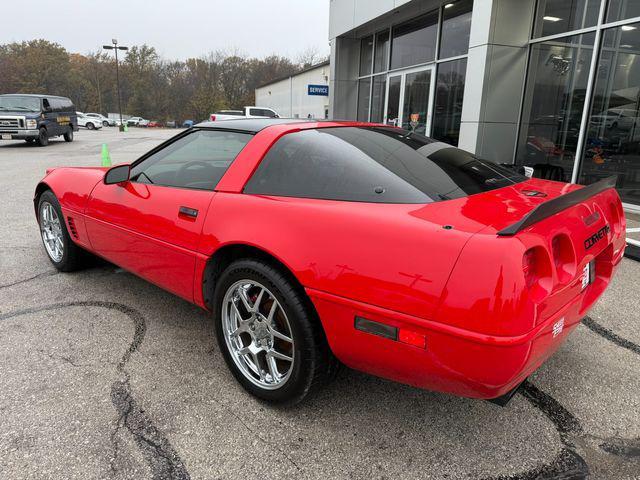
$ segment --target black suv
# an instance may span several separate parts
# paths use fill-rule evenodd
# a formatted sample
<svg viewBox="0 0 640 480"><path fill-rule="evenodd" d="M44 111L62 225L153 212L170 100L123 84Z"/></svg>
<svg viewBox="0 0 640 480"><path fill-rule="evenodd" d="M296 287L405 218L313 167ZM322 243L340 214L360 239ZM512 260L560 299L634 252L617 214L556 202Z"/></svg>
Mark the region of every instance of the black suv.
<svg viewBox="0 0 640 480"><path fill-rule="evenodd" d="M44 95L16 94L0 95L0 140L18 140L22 139L30 143L35 142L42 147L49 144L49 138L63 135L66 142L73 142L73 133L78 130L76 110L71 100L64 97Z"/></svg>

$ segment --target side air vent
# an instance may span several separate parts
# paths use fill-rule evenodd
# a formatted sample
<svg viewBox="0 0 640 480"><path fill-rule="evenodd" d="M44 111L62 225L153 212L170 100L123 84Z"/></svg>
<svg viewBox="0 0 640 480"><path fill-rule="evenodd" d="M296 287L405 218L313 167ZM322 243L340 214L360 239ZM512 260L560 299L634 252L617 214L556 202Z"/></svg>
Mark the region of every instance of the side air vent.
<svg viewBox="0 0 640 480"><path fill-rule="evenodd" d="M73 237L77 239L79 238L78 235L74 220L72 217L67 217L67 219L69 227L70 232Z"/></svg>

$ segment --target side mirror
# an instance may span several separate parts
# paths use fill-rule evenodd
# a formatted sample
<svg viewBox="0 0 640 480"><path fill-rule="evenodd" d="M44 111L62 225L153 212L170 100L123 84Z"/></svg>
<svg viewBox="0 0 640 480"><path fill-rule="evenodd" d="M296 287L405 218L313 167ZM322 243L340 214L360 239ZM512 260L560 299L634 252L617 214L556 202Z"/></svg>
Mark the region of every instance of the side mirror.
<svg viewBox="0 0 640 480"><path fill-rule="evenodd" d="M104 182L106 185L117 184L125 182L129 180L130 176L130 165L121 165L110 168L106 173L104 177Z"/></svg>

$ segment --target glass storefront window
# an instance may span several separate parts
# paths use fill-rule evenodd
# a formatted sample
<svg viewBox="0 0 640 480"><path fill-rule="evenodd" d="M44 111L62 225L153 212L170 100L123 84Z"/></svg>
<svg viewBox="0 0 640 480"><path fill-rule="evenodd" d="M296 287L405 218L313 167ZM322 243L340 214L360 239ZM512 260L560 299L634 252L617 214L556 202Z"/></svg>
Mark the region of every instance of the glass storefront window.
<svg viewBox="0 0 640 480"><path fill-rule="evenodd" d="M618 190L623 202L640 204L640 23L606 30L603 35L603 40L596 81L581 170L580 183L589 184L612 175L618 175Z"/></svg>
<svg viewBox="0 0 640 480"><path fill-rule="evenodd" d="M391 69L395 69L424 63L435 60L438 21L439 13L435 11L400 25L393 27L392 36Z"/></svg>
<svg viewBox="0 0 640 480"><path fill-rule="evenodd" d="M371 116L370 121L379 123L383 122L386 88L386 75L381 75L374 77L373 82L371 105Z"/></svg>
<svg viewBox="0 0 640 480"><path fill-rule="evenodd" d="M376 73L387 70L388 66L389 48L390 43L389 40L389 31L385 30L376 34L375 41L374 64L374 73Z"/></svg>
<svg viewBox="0 0 640 480"><path fill-rule="evenodd" d="M370 98L370 92L371 78L364 78L359 81L358 90L357 121L367 121L368 119L369 108Z"/></svg>
<svg viewBox="0 0 640 480"><path fill-rule="evenodd" d="M640 1L636 0L609 0L609 4L606 18L606 22L612 22L634 18L636 17L640 17Z"/></svg>
<svg viewBox="0 0 640 480"><path fill-rule="evenodd" d="M371 74L372 68L373 46L373 36L363 38L361 41L360 56L360 67L359 71L361 76Z"/></svg>
<svg viewBox="0 0 640 480"><path fill-rule="evenodd" d="M439 64L436 79L436 87L432 133L432 137L455 146L459 145L458 144L460 129L467 63L466 59L452 61Z"/></svg>
<svg viewBox="0 0 640 480"><path fill-rule="evenodd" d="M552 35L564 33L583 28L595 26L597 24L601 0L539 0L537 10L534 33L534 38L544 37Z"/></svg>
<svg viewBox="0 0 640 480"><path fill-rule="evenodd" d="M573 168L594 44L595 33L588 33L532 45L523 107L522 120L516 158L517 163L534 167L536 176L561 181L570 181Z"/></svg>
<svg viewBox="0 0 640 480"><path fill-rule="evenodd" d="M443 9L443 20L441 32L440 49L439 58L447 58L466 54L468 51L470 34L473 0L459 0L459 1L446 4Z"/></svg>

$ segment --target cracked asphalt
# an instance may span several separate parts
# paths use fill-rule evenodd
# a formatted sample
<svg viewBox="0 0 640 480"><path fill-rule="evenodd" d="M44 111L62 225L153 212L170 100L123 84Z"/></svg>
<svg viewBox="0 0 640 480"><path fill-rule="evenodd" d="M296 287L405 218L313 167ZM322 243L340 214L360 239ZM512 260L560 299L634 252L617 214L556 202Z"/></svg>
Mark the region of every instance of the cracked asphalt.
<svg viewBox="0 0 640 480"><path fill-rule="evenodd" d="M33 188L49 166L99 164L101 143L108 143L114 163L131 161L175 132L164 130L132 130L125 135L106 128L98 132L80 131L72 144L54 140L48 148L31 147L23 142L0 142L2 227L0 234L0 479L268 479L272 478L569 479L640 479L640 264L625 258L613 284L588 318L549 361L531 377L507 407L420 390L343 369L331 386L294 409L271 408L248 396L234 381L215 345L210 318L199 309L107 263L72 275L55 273L43 250L32 207Z"/></svg>

